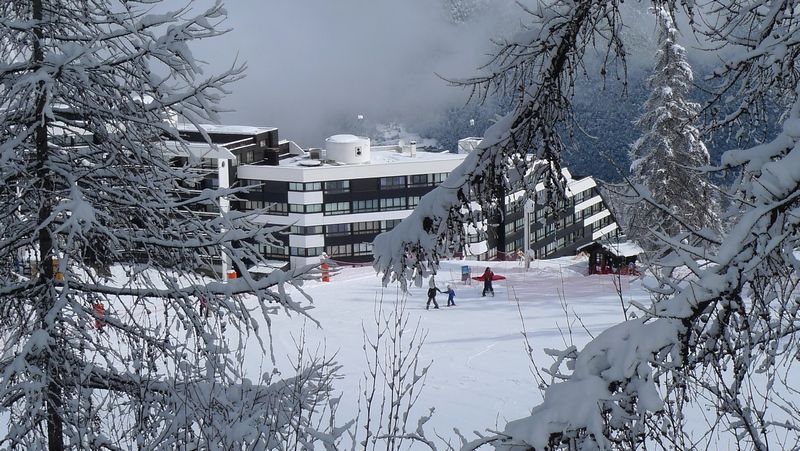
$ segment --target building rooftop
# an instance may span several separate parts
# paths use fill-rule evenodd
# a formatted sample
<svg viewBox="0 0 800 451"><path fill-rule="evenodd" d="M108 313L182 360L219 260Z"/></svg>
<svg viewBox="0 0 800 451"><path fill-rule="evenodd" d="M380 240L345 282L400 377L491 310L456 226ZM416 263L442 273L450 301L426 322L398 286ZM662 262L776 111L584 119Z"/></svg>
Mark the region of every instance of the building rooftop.
<svg viewBox="0 0 800 451"><path fill-rule="evenodd" d="M301 155L289 154L282 155L277 166L262 162L239 165L239 178L263 179L267 177L275 181L310 182L326 180L396 176L412 174L451 172L467 155L444 151L438 152L416 151L414 155L405 146L372 146L368 161L357 163L344 163L326 160L324 155L319 159L311 159L311 152L305 152Z"/></svg>
<svg viewBox="0 0 800 451"><path fill-rule="evenodd" d="M413 156L407 151L399 152L397 146L377 146L371 148L370 161L363 163L342 163L326 160L312 160L309 154L288 157L280 160L279 167L286 168L306 168L311 165L322 168L361 167L359 166L381 165L403 163L446 161L459 161L465 158L466 154L457 154L446 151L435 152L419 151ZM319 164L313 163L308 163L311 161L315 162L319 161Z"/></svg>
<svg viewBox="0 0 800 451"><path fill-rule="evenodd" d="M274 127L257 127L253 126L231 125L199 124L206 133L242 135L247 134L253 135L276 130L278 129ZM179 132L195 132L199 131L197 127L190 123L178 123L176 127Z"/></svg>
<svg viewBox="0 0 800 451"><path fill-rule="evenodd" d="M205 143L179 143L172 141L165 141L166 153L171 156L177 156L190 157L201 159L222 159L231 160L236 157L227 149L223 146Z"/></svg>
<svg viewBox="0 0 800 451"><path fill-rule="evenodd" d="M606 240L594 241L582 246L578 247L577 252L593 246L598 245L607 251L618 257L632 257L644 253L644 251L639 245L632 241L623 241L617 242Z"/></svg>

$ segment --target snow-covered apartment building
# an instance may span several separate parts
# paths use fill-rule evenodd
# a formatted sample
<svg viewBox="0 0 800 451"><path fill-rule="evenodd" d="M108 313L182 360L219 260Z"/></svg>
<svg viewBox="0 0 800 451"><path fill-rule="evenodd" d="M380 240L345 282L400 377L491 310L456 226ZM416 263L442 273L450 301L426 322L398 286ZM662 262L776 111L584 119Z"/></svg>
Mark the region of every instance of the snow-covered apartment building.
<svg viewBox="0 0 800 451"><path fill-rule="evenodd" d="M372 260L371 243L377 234L391 229L401 220L409 215L421 197L445 180L449 172L459 165L478 141L474 137L463 141L458 152L418 150L414 141L390 146L372 146L368 138L351 135L336 135L326 139L325 149L302 149L293 142L279 139L277 128L210 125L204 128L211 140L228 151L213 153L223 159L211 161L209 167L218 168L220 181L209 180L210 184L252 186L251 193L239 194L240 200L230 202L230 208L242 210L267 209L258 219L266 225L288 226L287 232L278 236L284 246L267 246L261 251L271 260L297 265L318 262L323 252L334 260L346 262L368 262ZM524 249L537 258L543 258L574 254L578 248L595 240L617 235L618 227L591 177L573 177L565 171L568 181L568 200L559 204L556 215L545 215L545 209L515 201L522 193L508 195L501 226L473 239L465 253L467 258L482 259L507 258ZM181 126L184 137L201 145L200 135L193 127Z"/></svg>

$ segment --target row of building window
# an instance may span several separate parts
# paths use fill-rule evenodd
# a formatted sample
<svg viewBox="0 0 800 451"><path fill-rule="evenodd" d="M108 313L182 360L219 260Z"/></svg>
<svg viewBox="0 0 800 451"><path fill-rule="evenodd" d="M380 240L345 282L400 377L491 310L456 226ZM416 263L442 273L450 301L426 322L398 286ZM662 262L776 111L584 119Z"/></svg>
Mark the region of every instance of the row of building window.
<svg viewBox="0 0 800 451"><path fill-rule="evenodd" d="M243 201L244 210L265 209L272 215L287 215L291 212L300 214L323 213L328 216L359 213L406 210L415 208L419 204L420 196L401 197L335 202L321 204L301 204L273 203L261 201ZM557 220L560 224L555 227L560 228L564 226L563 222L566 221L566 226L605 209L603 203L599 202L586 209L565 216ZM544 220L547 208L542 207L529 214L529 221L534 222L540 222ZM506 225L506 234L512 233L522 227L521 219Z"/></svg>
<svg viewBox="0 0 800 451"><path fill-rule="evenodd" d="M606 208L603 202L599 202L586 209L582 210L583 215L584 217L588 217L595 214L600 212L606 209Z"/></svg>
<svg viewBox="0 0 800 451"><path fill-rule="evenodd" d="M259 246L259 250L263 257L272 258L284 259L288 254L288 248L284 246L276 246L264 244Z"/></svg>
<svg viewBox="0 0 800 451"><path fill-rule="evenodd" d="M594 193L597 189L593 188L592 189L583 191L578 193L573 196L572 201L572 205L576 205L592 197L593 197Z"/></svg>
<svg viewBox="0 0 800 451"><path fill-rule="evenodd" d="M288 190L291 191L307 192L312 191L323 191L330 194L341 193L350 191L350 180L342 180L338 181L314 182L299 183L301 182L288 182Z"/></svg>
<svg viewBox="0 0 800 451"><path fill-rule="evenodd" d="M506 204L505 213L506 216L510 216L515 215L522 212L524 207L525 199L520 199Z"/></svg>
<svg viewBox="0 0 800 451"><path fill-rule="evenodd" d="M337 245L325 246L326 252L330 257L345 256L351 256L370 255L372 252L372 242L361 242L361 243Z"/></svg>
<svg viewBox="0 0 800 451"><path fill-rule="evenodd" d="M433 174L422 174L403 176L384 177L379 179L379 188L383 190L398 189L403 189L409 187L426 187L440 185L447 177L447 173L437 173Z"/></svg>
<svg viewBox="0 0 800 451"><path fill-rule="evenodd" d="M534 250L534 258L544 258L552 255L559 250L571 245L584 237L584 228L580 228L571 232L565 236L560 237L548 243L544 246Z"/></svg>
<svg viewBox="0 0 800 451"><path fill-rule="evenodd" d="M532 244L538 242L545 240L553 236L559 230L572 225L572 224L580 221L581 216L580 211L572 215L568 215L556 221L549 223L544 227L538 227L534 224L531 225L530 235ZM583 236L583 227L578 228L581 239ZM609 218L609 222L610 224L610 215Z"/></svg>
<svg viewBox="0 0 800 451"><path fill-rule="evenodd" d="M285 216L289 213L309 214L316 213L323 213L328 216L358 213L364 213L384 211L395 211L413 209L419 204L420 196L411 196L407 197L388 198L338 202L333 202L322 204L290 204L278 202L274 203L261 201L243 201L243 206L245 210L265 209L267 214Z"/></svg>
<svg viewBox="0 0 800 451"><path fill-rule="evenodd" d="M386 220L382 221L370 221L349 223L309 226L291 226L290 233L294 235L325 235L330 237L355 235L374 234L387 231L392 229L402 220Z"/></svg>
<svg viewBox="0 0 800 451"><path fill-rule="evenodd" d="M381 190L392 189L400 189L406 187L406 176L394 176L392 177L383 177L379 179L379 187Z"/></svg>
<svg viewBox="0 0 800 451"><path fill-rule="evenodd" d="M558 200L555 206L557 211L569 210L586 199L591 199L594 188L582 191L574 196ZM525 203L525 199L521 199L507 203L505 211L507 217L522 212L522 208ZM538 205L535 211L531 215L531 221L544 221L544 219L547 215L548 209L546 205Z"/></svg>
<svg viewBox="0 0 800 451"><path fill-rule="evenodd" d="M337 245L333 245L324 247L313 247L309 248L295 247L289 247L289 253L291 256L302 257L317 257L323 254L323 252L327 253L330 257L345 256L351 256L370 255L372 252L372 242L362 242L360 243Z"/></svg>
<svg viewBox="0 0 800 451"><path fill-rule="evenodd" d="M437 173L433 174L422 174L403 176L382 177L378 179L378 189L385 190L404 189L408 187L426 187L435 186L443 182L447 178L447 173ZM350 192L351 187L349 180L339 180L335 181L315 182L288 182L288 191L308 192L313 191L322 191L328 194L343 193ZM263 183L259 180L239 179L240 186L251 186Z"/></svg>
<svg viewBox="0 0 800 451"><path fill-rule="evenodd" d="M539 223L534 222L534 217L539 215L539 211L529 214L530 228L530 233L537 233L538 230L546 229L551 230L559 230L563 228L579 222L585 218L600 212L605 209L604 203L600 202L586 209L577 211L573 213L564 215L547 224L542 228Z"/></svg>
<svg viewBox="0 0 800 451"><path fill-rule="evenodd" d="M564 210L593 197L594 188L580 193L564 202L558 203L562 214L542 226L535 221L546 217L546 208L539 208L529 214L531 239L530 248L540 247L533 250L537 258L549 257L564 247L571 245L584 237L584 228L579 228L562 237L555 238L555 233L605 209L602 201L586 209L568 214L563 214ZM419 203L419 197L396 197L394 198L359 200L306 205L250 201L244 202L244 207L250 209L267 208L271 214L305 213L322 213L332 215L412 209ZM292 226L290 233L296 235L354 236L375 234L393 229L401 220L390 220L310 226ZM289 255L303 257L320 256L323 250L332 256L367 255L371 252L371 243L358 243L309 248L282 248L269 246L263 250L265 256L282 257ZM322 189L333 192L346 192L349 188L349 180L338 182L319 182L292 185L295 190L315 190ZM380 186L383 190L409 185L413 182L429 182L427 176L399 176L382 178ZM505 234L510 237L524 227L524 220L520 218L505 225ZM518 238L507 243L505 247L505 252L514 252L525 247L524 239ZM613 222L610 215L592 224L592 232L599 230ZM476 235L469 242L482 239Z"/></svg>
<svg viewBox="0 0 800 451"><path fill-rule="evenodd" d="M557 211L566 210L570 210L576 205L594 196L595 189L592 188L578 193L575 196L566 198L566 200L560 199L557 201L555 206ZM547 215L549 208L543 205L537 205L537 207L531 215L530 220L535 221L542 222ZM549 216L553 216L552 212Z"/></svg>
<svg viewBox="0 0 800 451"><path fill-rule="evenodd" d="M505 234L510 235L514 233L519 230L522 230L524 227L524 218L520 218L512 222L505 224Z"/></svg>
<svg viewBox="0 0 800 451"><path fill-rule="evenodd" d="M378 233L382 231L390 230L400 221L373 221L348 224L341 224L325 226L326 236L354 235ZM564 236L552 240L544 246L534 250L535 258L545 258L583 238L585 233L584 228L579 228ZM261 251L265 257L284 258L288 255L302 257L313 257L321 255L323 247L315 247L311 248L291 247L262 246ZM329 256L369 255L372 250L372 244L367 242L353 244L329 245L324 248ZM505 253L513 253L524 247L524 241L522 237L506 244ZM610 217L598 222L595 231L611 223ZM536 243L552 236L537 234L535 240L530 247L535 247ZM313 231L322 231L322 226L305 227ZM613 232L605 235L604 237L611 236Z"/></svg>
<svg viewBox="0 0 800 451"><path fill-rule="evenodd" d="M620 233L619 229L615 229L608 232L597 238L597 240L606 240L618 238Z"/></svg>
<svg viewBox="0 0 800 451"><path fill-rule="evenodd" d="M247 150L249 151L242 152L239 157L240 161L240 164L248 164L252 163L256 161L255 156L255 150Z"/></svg>
<svg viewBox="0 0 800 451"><path fill-rule="evenodd" d="M408 187L425 187L436 186L442 183L447 177L448 173L437 173L433 174L419 174L404 176L383 177L379 179L379 189L384 190L404 189Z"/></svg>
<svg viewBox="0 0 800 451"><path fill-rule="evenodd" d="M394 211L412 209L418 205L420 199L419 195L418 196L402 197L360 200L326 203L323 210L324 214L330 216L337 215L374 212L385 211Z"/></svg>
<svg viewBox="0 0 800 451"><path fill-rule="evenodd" d="M612 223L612 219L610 215L609 215L596 222L595 221L592 225L592 231L594 232L599 230L606 226L610 225Z"/></svg>
<svg viewBox="0 0 800 451"><path fill-rule="evenodd" d="M510 256L523 249L524 245L524 238L519 238L515 240L506 244L505 248L506 256Z"/></svg>
<svg viewBox="0 0 800 451"><path fill-rule="evenodd" d="M299 257L316 257L322 255L323 251L332 257L340 256L361 255L370 255L372 252L372 242L362 242L353 244L333 245L322 247L313 247L309 248L297 247L283 247L267 245L262 245L260 248L262 255L268 258L284 258L288 255Z"/></svg>
<svg viewBox="0 0 800 451"><path fill-rule="evenodd" d="M276 202L252 201L241 201L244 210L266 210L269 215L280 215L284 216L288 215L289 207L287 203Z"/></svg>
<svg viewBox="0 0 800 451"><path fill-rule="evenodd" d="M293 235L319 235L323 234L323 225L309 226L296 226L294 225L290 227L290 233Z"/></svg>
<svg viewBox="0 0 800 451"><path fill-rule="evenodd" d="M289 204L289 212L294 213L301 213L305 214L316 213L320 213L324 210L322 204Z"/></svg>
<svg viewBox="0 0 800 451"><path fill-rule="evenodd" d="M300 247L290 247L290 256L307 257L315 257L320 256L323 252L323 248L321 247L304 248Z"/></svg>
<svg viewBox="0 0 800 451"><path fill-rule="evenodd" d="M539 241L546 236L554 234L557 231L581 221L582 219L582 212L578 212L558 218L557 220L548 223L543 227L535 223L530 224L530 234L535 237L533 241Z"/></svg>

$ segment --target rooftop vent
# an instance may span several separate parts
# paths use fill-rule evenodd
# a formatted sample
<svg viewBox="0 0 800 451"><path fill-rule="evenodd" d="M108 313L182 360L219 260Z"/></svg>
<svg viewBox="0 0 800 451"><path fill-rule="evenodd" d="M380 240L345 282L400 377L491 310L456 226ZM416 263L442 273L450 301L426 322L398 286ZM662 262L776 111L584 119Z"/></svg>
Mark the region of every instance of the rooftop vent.
<svg viewBox="0 0 800 451"><path fill-rule="evenodd" d="M322 165L322 161L318 159L307 159L299 161L299 165L305 167L317 167Z"/></svg>
<svg viewBox="0 0 800 451"><path fill-rule="evenodd" d="M457 153L462 154L469 153L477 149L483 139L480 137L469 137L458 140L458 149Z"/></svg>
<svg viewBox="0 0 800 451"><path fill-rule="evenodd" d="M320 160L322 156L322 149L318 148L309 148L309 157L314 160Z"/></svg>

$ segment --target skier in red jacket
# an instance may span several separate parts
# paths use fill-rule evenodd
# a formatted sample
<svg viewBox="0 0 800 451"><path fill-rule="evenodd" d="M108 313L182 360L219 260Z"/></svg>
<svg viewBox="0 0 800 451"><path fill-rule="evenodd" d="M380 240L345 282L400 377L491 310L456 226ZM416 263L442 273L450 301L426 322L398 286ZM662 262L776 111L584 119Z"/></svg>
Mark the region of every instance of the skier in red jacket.
<svg viewBox="0 0 800 451"><path fill-rule="evenodd" d="M487 291L491 293L494 297L494 293L492 285L492 281L494 274L489 266L487 267L483 274L484 287L483 289L482 296L486 296Z"/></svg>

